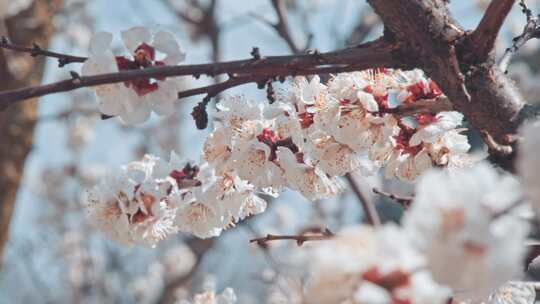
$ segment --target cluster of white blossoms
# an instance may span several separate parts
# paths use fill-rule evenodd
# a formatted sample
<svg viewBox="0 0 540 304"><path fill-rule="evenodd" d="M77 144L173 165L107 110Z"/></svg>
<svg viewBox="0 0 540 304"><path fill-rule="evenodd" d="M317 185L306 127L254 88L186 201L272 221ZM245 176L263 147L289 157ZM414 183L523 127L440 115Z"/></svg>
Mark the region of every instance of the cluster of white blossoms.
<svg viewBox="0 0 540 304"><path fill-rule="evenodd" d="M260 213L266 209L266 202L254 194L255 188L237 177L224 174L216 176L213 169L206 165L199 167L189 162L183 162L172 152L168 163L154 156L146 155L143 160L130 163L117 172L109 175L88 192L86 200L89 216L110 238L125 244L139 244L154 245L171 234L180 231L203 238L219 235L223 229L233 226L235 222L249 215Z"/></svg>
<svg viewBox="0 0 540 304"><path fill-rule="evenodd" d="M471 299L475 302L485 299L496 288L520 273L527 248L524 244L530 229L529 224L522 216L530 212L529 205L524 201L518 181L510 175L500 176L488 163L481 163L470 169L456 172L450 175L444 172L428 172L421 177L416 188L416 195L411 208L404 217L404 228L409 234L413 242L427 257L430 270L437 281L453 288L456 298Z"/></svg>
<svg viewBox="0 0 540 304"><path fill-rule="evenodd" d="M297 191L311 201L334 196L343 189L339 176L359 170L365 174L374 174L378 168L386 166L386 176L411 181L431 167L454 168L467 165L469 144L459 128L463 117L459 112L442 112L435 115L423 114L402 117L392 111L398 104L408 104L427 99L435 100L442 92L418 70L408 72L380 69L361 72L337 74L325 86L316 75L309 80L304 77L296 77L287 91L274 104L258 103L240 95L224 97L217 105L214 128L204 143L200 165L181 163L174 155L167 166L157 157L147 156L142 161L129 164L120 173L110 177L90 193L90 212L113 239L129 243L154 243L179 230L202 238L215 236L245 217L265 211L266 203L255 194L262 193L277 196L285 187ZM163 81L100 86L96 88L102 107L115 110L106 112L133 121L146 115L132 115L128 108L136 108L138 103L156 106L149 100L143 100L138 97L121 98L113 96L119 90L133 92L147 86L161 92ZM153 48L144 42L140 46L133 36L148 41L151 34L142 29L135 28L121 34L127 48L135 51L134 62L119 56L114 58L107 48L99 48L85 64L86 68L98 66L101 73L102 63L94 64L95 60L105 56L121 65L154 60ZM173 46L165 34L156 33L153 46L162 51L165 41ZM101 33L95 37L105 45L110 45L110 35ZM171 46L170 56L178 58L178 53L174 53ZM154 96L146 91L142 96Z"/></svg>
<svg viewBox="0 0 540 304"><path fill-rule="evenodd" d="M444 97L437 85L418 70L408 71L377 69L335 75L324 85L318 77L295 77L273 104L255 102L242 95L228 96L218 102L213 130L206 139L199 162L182 161L172 152L169 162L148 154L140 161L130 163L105 178L89 192L86 200L89 215L107 235L121 243L154 245L171 234L181 231L201 238L214 237L244 218L263 212L267 204L258 194L276 196L286 188L299 192L310 201L336 196L343 188L340 176L357 171L370 176L383 167L386 177L411 182L419 177L412 206L406 211L402 226L386 225L379 228L353 227L340 232L333 240L311 244L310 278L305 287L304 297L308 303L449 303L449 299L474 303L501 300L500 295L489 295L520 273L526 252L524 244L530 228L522 215L530 213L529 200L540 215L540 162L536 152L540 150L540 122L524 127L518 165L523 187L511 175L502 175L485 162L474 165L468 152L470 147L462 127L463 114L453 111L404 115L399 110L420 101L441 102ZM90 59L83 65L83 74L87 75L176 64L185 57L170 33L158 32L153 35L145 28L134 28L122 33L124 44L132 57L114 56L110 49L112 34L100 33L93 38ZM151 80L138 80L95 87L103 114L119 116L128 124L146 121L151 111L161 114L171 113L177 92L177 84L172 78ZM231 290L219 296L209 292L195 299L195 303L232 303L237 300ZM157 61L156 50L167 56Z"/></svg>
<svg viewBox="0 0 540 304"><path fill-rule="evenodd" d="M470 166L469 147L466 135L459 134L465 129L458 128L464 118L460 113L451 111L434 114L419 114L406 117L399 116L394 109L401 104L411 104L419 100L435 100L442 95L438 87L418 70L407 72L396 70L371 70L362 72L337 74L325 86L316 75L309 80L304 77L295 77L289 90L279 96L278 101L270 105L250 101L241 95L224 98L218 103L214 130L207 139L203 149L203 159L220 172L234 172L241 178L268 193L278 193L284 186L299 192L309 199L314 200L332 196L342 188L338 177L359 170L367 175L375 173L378 168L386 167L386 176L412 181L423 172L431 167L453 168Z"/></svg>
<svg viewBox="0 0 540 304"><path fill-rule="evenodd" d="M378 229L362 226L349 228L339 233L337 239L312 244L311 271L312 279L307 285L306 296L311 303L446 303L451 295L456 302L479 303L488 299L490 294L508 280L519 278L526 249L524 245L530 225L518 215L528 211L528 205L523 204L517 181L509 176L500 176L488 165L482 163L468 170L451 172L431 171L422 176L416 187L416 195L411 208L406 214L401 228L390 223Z"/></svg>
<svg viewBox="0 0 540 304"><path fill-rule="evenodd" d="M129 56L115 56L111 50L112 34L107 32L97 32L90 41L90 57L84 63L82 69L82 76L88 76L130 70L138 70L151 67L175 65L184 60L185 54L171 33L163 31L152 33L149 29L142 27L134 27L121 33L122 41ZM102 85L94 87L95 92L99 100L99 109L101 113L111 116L119 116L125 122L131 124L144 122L148 119L152 111L160 115L171 114L174 110L174 103L177 99L180 84L177 78L159 78L157 79L136 79L121 83ZM160 54L162 58L158 60Z"/></svg>

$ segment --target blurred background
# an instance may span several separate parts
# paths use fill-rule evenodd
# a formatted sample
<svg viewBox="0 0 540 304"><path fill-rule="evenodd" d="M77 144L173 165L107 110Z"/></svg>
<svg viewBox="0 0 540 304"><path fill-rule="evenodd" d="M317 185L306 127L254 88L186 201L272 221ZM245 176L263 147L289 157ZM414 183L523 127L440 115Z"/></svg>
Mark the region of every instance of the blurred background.
<svg viewBox="0 0 540 304"><path fill-rule="evenodd" d="M92 91L83 89L72 92L47 96L38 101L25 101L0 113L0 295L0 303L173 303L206 289L222 290L233 286L241 303L291 303L298 298L304 274L301 269L302 252L294 242L275 242L264 248L249 243L250 239L267 234L297 234L303 231L324 228L336 231L346 225L362 222L363 216L357 198L347 190L334 200L310 202L297 193L287 192L271 201L266 212L243 222L214 239L200 240L179 234L153 248L119 246L99 233L85 217L82 200L85 190L93 186L105 172L150 153L167 159L171 150L188 159L198 159L205 136L212 128L197 130L189 113L202 96L180 100L175 113L166 117L154 117L142 126L124 127L118 119L101 120ZM187 54L185 65L248 58L252 47L258 46L262 55L279 55L304 52L310 49L329 51L375 38L383 32L377 17L363 0L284 0L291 38L287 40L272 26L278 19L270 0L245 1L237 0L0 0L0 33L15 43L26 45L36 44L59 52L87 56L89 38L95 31L104 30L115 34L114 45L121 51L119 32L134 26L147 26L154 30L165 29L174 34ZM32 57L24 54L0 50L0 91L68 78L70 70L79 71L77 63L59 69L57 60ZM539 86L540 52L537 41L530 41L515 58L508 71L522 89L530 103L540 102ZM404 196L412 192L412 185L370 177L354 176L365 196L375 201L383 220L400 221L401 206L371 194L375 186ZM454 16L466 29L475 27L489 1L453 0L449 6ZM516 5L508 19L498 43L498 57L521 31L526 20ZM242 93L262 102L266 99L266 91L256 89L254 84L231 89L227 93ZM185 76L184 83L186 88L208 84L215 80L203 77L199 81ZM528 1L530 7L538 9L537 1ZM475 138L471 138L477 150L482 148Z"/></svg>

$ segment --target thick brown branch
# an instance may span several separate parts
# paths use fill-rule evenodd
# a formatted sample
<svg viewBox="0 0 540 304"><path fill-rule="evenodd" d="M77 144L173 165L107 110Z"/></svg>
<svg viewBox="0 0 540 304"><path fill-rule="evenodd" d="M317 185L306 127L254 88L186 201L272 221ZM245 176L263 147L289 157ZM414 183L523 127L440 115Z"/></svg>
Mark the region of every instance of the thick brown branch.
<svg viewBox="0 0 540 304"><path fill-rule="evenodd" d="M34 44L32 47L28 47L15 44L11 43L6 37L1 37L0 42L0 48L21 52L27 53L34 57L41 56L49 57L58 59L59 68L67 64L74 63L80 63L86 61L87 59L86 57L74 56L55 52L46 50L41 48L38 44Z"/></svg>
<svg viewBox="0 0 540 304"><path fill-rule="evenodd" d="M285 56L274 56L257 59L252 59L205 64L156 67L139 70L130 70L113 73L92 76L78 77L49 84L0 92L0 108L8 106L22 100L54 93L63 92L85 87L122 82L136 79L192 75L196 77L204 74L212 76L227 74L237 78L251 77L255 80L262 78L270 78L323 73L333 73L379 67L404 67L394 56L397 47L380 39L359 46L326 53L321 53Z"/></svg>
<svg viewBox="0 0 540 304"><path fill-rule="evenodd" d="M345 176L353 192L362 206L367 222L371 225L375 226L379 226L381 223L381 221L377 211L372 201L367 198L362 192L354 178L350 173Z"/></svg>
<svg viewBox="0 0 540 304"><path fill-rule="evenodd" d="M492 0L479 24L472 34L467 38L469 43L474 46L471 50L473 51L471 55L474 55L474 60L477 62L483 62L487 60L490 53L494 50L496 39L505 19L516 0Z"/></svg>
<svg viewBox="0 0 540 304"><path fill-rule="evenodd" d="M335 236L330 230L326 229L319 235L306 234L300 235L276 235L268 234L264 237L253 239L250 240L250 243L256 243L260 246L265 247L267 242L278 240L295 240L299 247L300 246L307 241L314 241L327 240Z"/></svg>

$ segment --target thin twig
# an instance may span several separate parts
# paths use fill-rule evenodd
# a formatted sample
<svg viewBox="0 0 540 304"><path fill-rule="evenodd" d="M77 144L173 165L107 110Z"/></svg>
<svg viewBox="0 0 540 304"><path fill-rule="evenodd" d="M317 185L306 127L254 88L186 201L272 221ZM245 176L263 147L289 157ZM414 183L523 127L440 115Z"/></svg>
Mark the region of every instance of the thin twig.
<svg viewBox="0 0 540 304"><path fill-rule="evenodd" d="M274 10L278 18L278 22L272 26L277 32L284 40L287 44L291 50L295 54L300 52L300 48L296 44L290 32L285 4L285 0L271 0Z"/></svg>
<svg viewBox="0 0 540 304"><path fill-rule="evenodd" d="M82 57L59 53L42 49L39 45L35 44L31 47L29 47L13 44L5 37L3 35L0 39L0 48L26 53L27 53L34 57L41 56L49 57L58 59L58 66L61 67L68 64L73 63L81 63L87 60L87 57Z"/></svg>
<svg viewBox="0 0 540 304"><path fill-rule="evenodd" d="M295 240L298 246L302 246L306 241L317 241L326 240L330 239L336 235L328 229L326 229L319 235L313 235L309 234L301 235L276 235L268 234L264 237L253 239L250 240L250 243L256 243L261 246L266 246L266 243L271 241L278 240Z"/></svg>
<svg viewBox="0 0 540 304"><path fill-rule="evenodd" d="M367 199L357 184L352 175L348 173L345 176L353 192L356 196L362 207L367 220L370 225L377 226L381 226L381 221L377 211L372 201Z"/></svg>
<svg viewBox="0 0 540 304"><path fill-rule="evenodd" d="M277 16L278 21L274 23L261 16L256 13L250 13L250 16L274 29L279 36L283 39L291 51L295 54L301 53L302 51L293 38L290 31L286 9L285 5L285 1L281 0L271 0L272 6ZM309 46L309 40L307 44ZM304 50L308 48L306 47Z"/></svg>
<svg viewBox="0 0 540 304"><path fill-rule="evenodd" d="M506 73L507 73L508 66L513 55L528 41L534 38L540 38L540 26L538 17L533 16L532 11L529 9L524 0L521 0L519 4L522 8L522 12L525 14L527 22L523 29L522 33L518 36L513 39L512 46L506 49L504 54L499 62L499 68Z"/></svg>
<svg viewBox="0 0 540 304"><path fill-rule="evenodd" d="M480 134L487 146L489 150L490 154L496 154L496 155L505 157L511 155L513 151L513 150L512 146L508 145L501 144L495 141L495 139L485 130L480 130Z"/></svg>
<svg viewBox="0 0 540 304"><path fill-rule="evenodd" d="M410 196L400 196L374 188L371 190L376 194L384 196L392 200L401 205L406 209L409 208L412 203L414 199L414 197Z"/></svg>
<svg viewBox="0 0 540 304"><path fill-rule="evenodd" d="M508 214L516 208L522 205L527 202L525 199L521 198L511 204L502 209L497 211L492 214L492 219L497 219L504 215Z"/></svg>

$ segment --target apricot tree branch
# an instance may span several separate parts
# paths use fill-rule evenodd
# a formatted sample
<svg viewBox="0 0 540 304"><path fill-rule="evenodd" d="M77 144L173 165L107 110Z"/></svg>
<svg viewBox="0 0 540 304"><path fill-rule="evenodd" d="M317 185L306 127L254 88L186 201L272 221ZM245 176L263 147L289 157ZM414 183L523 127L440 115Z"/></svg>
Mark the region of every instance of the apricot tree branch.
<svg viewBox="0 0 540 304"><path fill-rule="evenodd" d="M505 19L516 0L492 0L479 24L472 34L468 38L471 44L477 46L473 49L473 53L477 62L483 62L487 60L489 53L493 51L495 46L495 42L501 27Z"/></svg>
<svg viewBox="0 0 540 304"><path fill-rule="evenodd" d="M497 142L503 142L508 136L516 133L521 122L534 114L525 105L525 101L513 82L504 75L494 63L493 52L488 52L485 60L477 56L479 45L474 42L487 25L494 26L488 35L492 38L482 40L491 45L513 1L507 0L494 0L487 11L475 34L470 35L455 22L450 14L445 0L412 0L408 1L392 0L367 0L385 24L385 37L388 42L400 44L397 56L401 57L403 62L409 65L416 65L426 72L428 76L436 82L452 103L455 110L462 112L471 126L478 130L486 129ZM513 171L515 153L507 157L497 159L497 164L506 169Z"/></svg>
<svg viewBox="0 0 540 304"><path fill-rule="evenodd" d="M413 201L414 197L409 196L405 197L406 196L400 196L374 188L372 190L374 193L388 198L403 206L405 208L409 208Z"/></svg>
<svg viewBox="0 0 540 304"><path fill-rule="evenodd" d="M85 57L75 56L49 51L41 48L38 44L34 43L32 47L28 47L15 44L11 43L6 37L2 36L0 39L0 48L15 51L27 53L33 57L42 56L54 58L58 59L58 66L62 67L67 64L74 63L80 63L85 61L88 59Z"/></svg>
<svg viewBox="0 0 540 304"><path fill-rule="evenodd" d="M0 92L0 108L6 107L25 99L74 90L80 88L129 81L129 80L192 75L196 78L203 74L213 76L224 74L243 79L247 84L247 78L251 77L252 82L264 78L283 78L287 76L306 75L321 73L334 73L378 67L389 67L404 66L392 55L397 47L380 39L352 48L348 48L332 52L284 56L274 56L233 61L204 64L155 67L137 70L129 70L92 76L80 76L76 74L70 79L48 84L22 88ZM200 93L200 91L192 91L192 93ZM187 96L186 92L182 96Z"/></svg>
<svg viewBox="0 0 540 304"><path fill-rule="evenodd" d="M306 50L309 45L312 38L313 38L311 34L309 37L305 47L302 49L298 46L291 34L286 10L285 1L281 0L271 0L272 6L276 14L278 21L274 23L259 15L255 13L251 13L250 16L266 24L275 30L275 31L285 42L291 51L295 54L301 53L301 52Z"/></svg>
<svg viewBox="0 0 540 304"><path fill-rule="evenodd" d="M494 139L486 130L480 130L480 134L488 148L489 153L504 157L511 155L513 153L513 149L512 146L499 143L496 141Z"/></svg>
<svg viewBox="0 0 540 304"><path fill-rule="evenodd" d="M297 45L292 37L289 26L285 4L285 1L281 0L271 0L274 10L278 18L278 23L271 25L276 31L284 40L287 44L293 53L298 54L301 50Z"/></svg>
<svg viewBox="0 0 540 304"><path fill-rule="evenodd" d="M325 53L285 56L279 56L206 64L158 67L85 77L78 77L50 84L0 92L0 108L16 103L21 100L84 87L142 79L188 75L197 77L203 74L211 76L226 74L240 83L247 83L250 76L254 82L263 79L282 79L288 76L343 72L378 67L407 68L419 67L434 80L452 103L455 110L462 112L471 126L478 130L486 130L496 142L505 142L505 138L516 134L519 126L524 120L539 115L538 111L525 106L525 101L511 80L507 78L495 64L492 50L496 37L503 22L515 0L493 0L488 8L477 29L471 34L454 21L448 9L446 0L367 0L384 24L385 30L383 37L356 47ZM515 152L507 156L497 158L496 163L507 170L514 170ZM231 81L217 86L227 88L235 82ZM203 88L189 92L199 94Z"/></svg>
<svg viewBox="0 0 540 304"><path fill-rule="evenodd" d="M314 234L291 235L276 235L268 234L264 237L253 239L250 240L250 243L256 243L260 246L265 247L267 242L278 240L295 240L298 246L302 246L306 241L318 241L332 239L335 235L329 229L325 229L321 234L313 235Z"/></svg>
<svg viewBox="0 0 540 304"><path fill-rule="evenodd" d="M512 46L506 49L504 54L499 62L499 68L506 73L507 73L508 66L513 55L528 41L534 38L540 38L540 27L539 20L537 16L533 16L532 12L527 6L523 0L519 1L523 12L526 16L527 22L521 34L513 39Z"/></svg>

